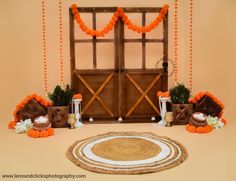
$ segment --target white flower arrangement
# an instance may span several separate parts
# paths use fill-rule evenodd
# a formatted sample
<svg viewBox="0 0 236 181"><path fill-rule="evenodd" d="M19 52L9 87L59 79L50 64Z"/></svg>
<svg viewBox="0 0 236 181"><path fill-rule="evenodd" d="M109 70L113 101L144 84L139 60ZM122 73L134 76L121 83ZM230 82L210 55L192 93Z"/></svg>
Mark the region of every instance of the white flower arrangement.
<svg viewBox="0 0 236 181"><path fill-rule="evenodd" d="M27 119L23 121L22 120L16 124L15 128L15 132L18 133L18 134L27 132L32 126L32 122L31 119Z"/></svg>
<svg viewBox="0 0 236 181"><path fill-rule="evenodd" d="M221 121L222 120L217 117L213 117L209 116L207 118L207 123L213 127L215 129L221 129L224 125L225 124Z"/></svg>

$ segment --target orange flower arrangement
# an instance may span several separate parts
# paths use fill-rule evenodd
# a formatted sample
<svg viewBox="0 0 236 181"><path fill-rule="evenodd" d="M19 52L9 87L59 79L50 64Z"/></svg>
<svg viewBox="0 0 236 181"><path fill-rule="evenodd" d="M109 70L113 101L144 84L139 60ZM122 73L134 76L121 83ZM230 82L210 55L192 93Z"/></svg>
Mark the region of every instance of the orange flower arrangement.
<svg viewBox="0 0 236 181"><path fill-rule="evenodd" d="M197 133L201 134L205 133L209 133L213 130L212 126L208 125L207 125L203 127L198 127L188 124L186 126L186 130L192 133Z"/></svg>
<svg viewBox="0 0 236 181"><path fill-rule="evenodd" d="M207 91L205 91L197 93L194 97L189 99L189 102L195 104L201 99L205 96L207 96L211 98L214 102L221 106L221 108L224 109L225 106L224 106L222 102L211 93ZM223 115L224 113L222 109L222 111L219 113L218 118L221 118Z"/></svg>
<svg viewBox="0 0 236 181"><path fill-rule="evenodd" d="M17 112L26 105L28 101L32 99L35 99L37 102L46 107L48 107L52 105L52 103L44 99L40 96L36 94L33 94L28 96L20 102L16 107L14 113L13 111L14 120L9 122L8 127L10 129L14 129L16 124L16 123L20 121L18 117L17 116Z"/></svg>
<svg viewBox="0 0 236 181"><path fill-rule="evenodd" d="M146 33L151 31L160 24L163 20L168 11L169 6L166 4L164 5L159 14L155 19L155 20L148 25L146 26L138 26L132 23L130 19L128 17L124 12L123 8L119 7L116 12L115 11L111 19L107 25L101 30L95 30L91 28L87 27L81 18L76 4L72 4L71 6L72 12L76 21L79 25L80 29L87 34L91 36L95 36L98 37L103 36L113 29L119 17L121 17L122 20L126 26L130 29L139 33Z"/></svg>
<svg viewBox="0 0 236 181"><path fill-rule="evenodd" d="M75 94L73 97L73 98L78 99L82 99L82 95L80 94Z"/></svg>
<svg viewBox="0 0 236 181"><path fill-rule="evenodd" d="M49 128L46 130L41 131L35 130L32 128L28 130L27 134L29 137L36 138L46 138L46 137L54 135L54 130L53 128Z"/></svg>
<svg viewBox="0 0 236 181"><path fill-rule="evenodd" d="M169 97L170 95L169 91L164 92L160 91L158 91L157 94L158 97Z"/></svg>
<svg viewBox="0 0 236 181"><path fill-rule="evenodd" d="M15 121L10 121L8 124L8 128L11 129L15 129L16 123Z"/></svg>
<svg viewBox="0 0 236 181"><path fill-rule="evenodd" d="M227 120L225 118L221 118L221 121L225 124L223 125L227 125Z"/></svg>

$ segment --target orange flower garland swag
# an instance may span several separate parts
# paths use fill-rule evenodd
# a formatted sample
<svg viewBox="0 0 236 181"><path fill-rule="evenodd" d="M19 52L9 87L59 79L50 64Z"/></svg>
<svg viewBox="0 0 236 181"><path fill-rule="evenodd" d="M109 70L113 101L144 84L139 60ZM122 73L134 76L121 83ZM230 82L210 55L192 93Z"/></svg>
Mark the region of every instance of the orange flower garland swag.
<svg viewBox="0 0 236 181"><path fill-rule="evenodd" d="M17 112L26 105L29 100L34 99L39 103L44 106L47 107L51 106L52 104L52 103L44 99L40 96L36 94L33 94L28 96L17 105L14 112L13 111L14 120L9 122L8 127L10 129L14 129L17 122L21 121L20 120L17 116Z"/></svg>
<svg viewBox="0 0 236 181"><path fill-rule="evenodd" d="M114 27L119 17L121 17L122 20L127 27L132 30L139 33L146 33L151 31L160 24L163 20L168 11L169 6L166 4L164 5L159 14L153 22L146 26L140 26L133 24L126 14L124 12L123 8L119 7L116 12L115 11L111 19L107 25L101 30L95 30L87 27L81 18L79 12L77 8L78 8L76 4L72 4L71 6L72 12L76 21L79 25L80 29L88 35L93 36L100 37L100 36L104 37L104 35L111 31Z"/></svg>
<svg viewBox="0 0 236 181"><path fill-rule="evenodd" d="M32 128L28 130L27 134L29 137L36 138L46 138L46 137L54 135L54 129L52 128L48 128L47 130L43 130L41 131L35 130Z"/></svg>
<svg viewBox="0 0 236 181"><path fill-rule="evenodd" d="M192 126L194 125L187 124L186 126L186 130L192 133L197 133L201 134L205 133L209 133L213 130L212 126L208 125L207 125L203 127L199 126L201 127Z"/></svg>

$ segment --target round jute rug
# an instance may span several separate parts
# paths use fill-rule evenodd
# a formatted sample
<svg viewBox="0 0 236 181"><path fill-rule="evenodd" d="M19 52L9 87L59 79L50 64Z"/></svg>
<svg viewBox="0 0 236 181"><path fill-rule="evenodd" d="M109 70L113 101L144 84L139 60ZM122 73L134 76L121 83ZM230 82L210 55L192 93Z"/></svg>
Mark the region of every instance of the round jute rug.
<svg viewBox="0 0 236 181"><path fill-rule="evenodd" d="M179 143L169 138L165 137L158 136L152 133L121 132L112 132L103 134L77 141L71 146L69 148L67 152L67 157L75 164L87 170L95 172L110 174L141 174L153 172L156 172L174 167L178 165L184 161L187 157L187 152L185 148Z"/></svg>

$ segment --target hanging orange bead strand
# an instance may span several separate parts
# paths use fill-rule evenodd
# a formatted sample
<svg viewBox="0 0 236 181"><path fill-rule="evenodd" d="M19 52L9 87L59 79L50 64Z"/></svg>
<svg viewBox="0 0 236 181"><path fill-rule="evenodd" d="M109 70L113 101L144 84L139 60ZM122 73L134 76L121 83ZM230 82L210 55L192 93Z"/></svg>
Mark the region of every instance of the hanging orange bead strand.
<svg viewBox="0 0 236 181"><path fill-rule="evenodd" d="M62 1L60 0L58 0L59 10L59 39L60 39L59 43L60 49L59 47L60 65L60 82L62 87L64 87L64 69L63 54L63 34L62 27L63 29L62 13Z"/></svg>
<svg viewBox="0 0 236 181"><path fill-rule="evenodd" d="M174 81L177 82L178 82L178 0L175 0L174 9Z"/></svg>
<svg viewBox="0 0 236 181"><path fill-rule="evenodd" d="M42 16L42 37L43 53L43 60L44 76L44 87L45 95L47 95L48 89L48 82L47 77L48 79L47 72L47 57L46 42L46 24L45 9L45 0L42 0L41 4Z"/></svg>
<svg viewBox="0 0 236 181"><path fill-rule="evenodd" d="M190 35L189 39L190 37L189 48L189 72L190 70L189 75L189 88L192 93L192 85L193 71L192 73L193 69L193 25L192 27L193 23L193 0L190 0L190 18L189 31Z"/></svg>

